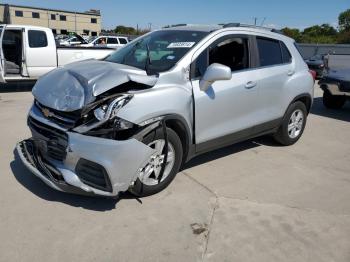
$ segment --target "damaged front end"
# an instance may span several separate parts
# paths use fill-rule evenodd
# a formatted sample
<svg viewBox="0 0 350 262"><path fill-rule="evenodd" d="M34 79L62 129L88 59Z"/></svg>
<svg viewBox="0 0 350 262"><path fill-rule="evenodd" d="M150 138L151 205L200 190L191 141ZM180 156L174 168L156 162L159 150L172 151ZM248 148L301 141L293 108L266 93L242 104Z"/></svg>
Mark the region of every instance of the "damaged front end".
<svg viewBox="0 0 350 262"><path fill-rule="evenodd" d="M70 90L66 85L63 90L69 91L72 96L59 94L57 89L50 100L47 96L37 95L44 93L40 83L33 90L35 100L29 113L27 122L33 137L17 144L17 150L21 159L28 169L48 185L56 190L73 193L109 196L115 196L120 192L126 191L137 178L140 171L154 153L154 149L142 143L142 138L148 133L160 125L160 121L153 120L140 125L132 123L117 116L119 110L123 107L134 97L128 93L126 85L131 89L136 86L135 82L136 76L127 76L128 81L121 84L119 88L124 88L123 93L118 87L113 87L101 94L91 97L91 92L83 84L83 77L70 72L66 79L75 79L74 86ZM97 82L88 84L96 87ZM42 82L46 82L45 78Z"/></svg>

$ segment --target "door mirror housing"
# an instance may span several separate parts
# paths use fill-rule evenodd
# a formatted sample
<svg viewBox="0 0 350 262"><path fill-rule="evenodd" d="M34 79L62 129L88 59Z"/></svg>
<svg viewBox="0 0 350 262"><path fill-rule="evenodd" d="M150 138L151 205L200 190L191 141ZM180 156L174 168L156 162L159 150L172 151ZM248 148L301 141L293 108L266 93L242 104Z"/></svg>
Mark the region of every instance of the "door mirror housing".
<svg viewBox="0 0 350 262"><path fill-rule="evenodd" d="M216 81L223 80L229 80L232 78L232 74L231 69L227 66L221 64L215 63L209 66L206 70L202 79L200 80L199 85L201 91L207 91L210 86Z"/></svg>

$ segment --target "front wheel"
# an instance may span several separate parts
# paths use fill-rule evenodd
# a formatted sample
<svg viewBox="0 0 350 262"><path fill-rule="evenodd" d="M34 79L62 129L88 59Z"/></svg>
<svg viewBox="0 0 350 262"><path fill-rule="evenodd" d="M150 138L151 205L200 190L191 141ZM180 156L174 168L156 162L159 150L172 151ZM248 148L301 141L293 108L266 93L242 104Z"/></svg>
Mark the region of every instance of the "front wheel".
<svg viewBox="0 0 350 262"><path fill-rule="evenodd" d="M151 156L145 166L139 170L138 177L134 184L130 189L131 193L141 197L152 195L161 191L169 185L179 171L181 164L183 153L181 141L177 134L171 128L166 128L168 144L168 152L166 162L164 167L165 158L166 142L163 130L162 128L158 128L143 139L143 143L154 149L155 153Z"/></svg>
<svg viewBox="0 0 350 262"><path fill-rule="evenodd" d="M307 114L307 110L305 104L299 101L298 101L290 105L283 119L283 121L279 129L275 134L274 137L276 141L283 145L291 145L297 142L300 138L304 130L306 123Z"/></svg>

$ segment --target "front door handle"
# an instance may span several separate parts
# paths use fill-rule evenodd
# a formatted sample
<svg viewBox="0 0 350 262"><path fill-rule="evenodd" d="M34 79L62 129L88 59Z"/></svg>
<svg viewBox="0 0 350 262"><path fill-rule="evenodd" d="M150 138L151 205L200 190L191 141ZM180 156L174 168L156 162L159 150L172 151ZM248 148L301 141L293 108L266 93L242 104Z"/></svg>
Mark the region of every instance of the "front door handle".
<svg viewBox="0 0 350 262"><path fill-rule="evenodd" d="M246 83L245 87L246 89L250 89L256 86L257 84L258 83L254 81L250 81Z"/></svg>
<svg viewBox="0 0 350 262"><path fill-rule="evenodd" d="M293 70L289 70L287 74L289 76L290 76L294 75L295 71Z"/></svg>

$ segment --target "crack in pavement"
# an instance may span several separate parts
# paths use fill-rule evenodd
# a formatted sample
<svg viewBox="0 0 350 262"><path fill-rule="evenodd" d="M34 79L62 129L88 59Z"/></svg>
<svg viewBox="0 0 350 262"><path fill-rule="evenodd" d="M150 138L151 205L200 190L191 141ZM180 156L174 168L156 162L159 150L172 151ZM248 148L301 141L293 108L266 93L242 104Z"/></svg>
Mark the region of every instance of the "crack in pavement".
<svg viewBox="0 0 350 262"><path fill-rule="evenodd" d="M217 194L217 193L207 186L191 176L189 173L182 171L182 173L193 182L203 188L210 193L215 197L215 202L213 206L210 218L207 228L207 234L204 235L205 239L203 245L203 250L202 254L201 261L205 260L208 249L209 242L210 240L210 236L212 229L216 212L219 206L220 199L227 199L239 201L245 201L251 203L260 205L264 205L277 206L277 207L293 209L305 212L313 212L321 214L325 214L337 217L350 217L350 214L337 214L321 210L309 208L305 208L296 206L286 205L277 203L269 202L260 202L255 200L247 199L249 198L244 199L235 197L223 196Z"/></svg>
<svg viewBox="0 0 350 262"><path fill-rule="evenodd" d="M218 201L218 197L216 197L215 200L214 206L212 212L211 218L207 229L208 232L205 238L206 239L204 245L204 249L202 255L202 261L204 261L207 251L210 238L210 234L213 223L216 210L217 209L219 205Z"/></svg>
<svg viewBox="0 0 350 262"><path fill-rule="evenodd" d="M218 209L219 203L219 198L217 194L212 190L208 187L201 183L197 180L192 177L188 174L186 172L182 171L183 174L192 181L209 192L215 197L215 202L212 211L209 223L207 227L207 234L205 235L205 239L203 251L202 256L202 261L204 261L208 246L210 235L211 230L215 214L217 207Z"/></svg>
<svg viewBox="0 0 350 262"><path fill-rule="evenodd" d="M343 216L347 217L350 216L350 214L327 212L328 211L318 209L303 207L294 206L286 204L282 204L274 202L260 202L256 200L252 200L248 198L228 197L230 196L219 195L214 191L204 184L200 182L196 179L186 172L182 171L183 174L191 180L197 184L204 188L209 192L214 195L216 199L222 198L241 201L245 201L261 205L275 205L281 207L299 210L302 211L311 212L315 212L323 214L331 215L336 216Z"/></svg>

